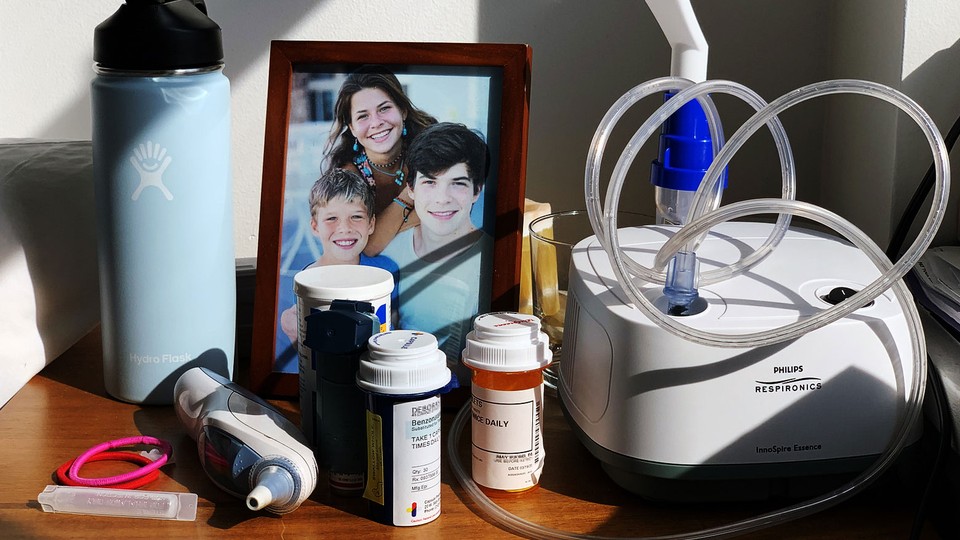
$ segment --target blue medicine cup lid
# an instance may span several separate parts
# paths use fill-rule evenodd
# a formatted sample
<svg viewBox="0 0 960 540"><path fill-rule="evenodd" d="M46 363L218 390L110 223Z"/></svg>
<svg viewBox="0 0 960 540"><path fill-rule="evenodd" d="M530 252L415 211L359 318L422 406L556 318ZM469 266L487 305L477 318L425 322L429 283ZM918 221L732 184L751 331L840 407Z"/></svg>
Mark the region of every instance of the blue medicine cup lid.
<svg viewBox="0 0 960 540"><path fill-rule="evenodd" d="M698 101L691 101L686 103L670 116L661 128L660 142L658 158L651 163L651 183L658 187L679 190L696 191L713 159L712 140L705 114ZM726 170L722 174L721 182L726 186ZM671 98L674 93L665 93L665 100Z"/></svg>
<svg viewBox="0 0 960 540"><path fill-rule="evenodd" d="M164 71L210 67L221 64L223 59L221 28L206 15L205 6L202 1L188 0L127 0L115 13L96 27L94 34L94 59L100 68L135 71Z"/></svg>

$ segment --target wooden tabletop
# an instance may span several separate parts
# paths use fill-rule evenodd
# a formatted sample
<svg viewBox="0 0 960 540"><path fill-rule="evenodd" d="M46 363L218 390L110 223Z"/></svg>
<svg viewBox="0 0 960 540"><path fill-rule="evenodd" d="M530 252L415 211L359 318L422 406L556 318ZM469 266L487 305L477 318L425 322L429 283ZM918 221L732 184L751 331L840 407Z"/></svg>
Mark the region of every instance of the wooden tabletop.
<svg viewBox="0 0 960 540"><path fill-rule="evenodd" d="M212 485L201 469L194 441L185 434L171 406L140 406L120 402L107 396L102 382L100 335L96 330L31 380L0 412L0 538L121 538L340 538L350 536L362 538L515 538L488 519L458 484L446 462L445 438L441 517L429 524L408 528L386 526L368 519L364 501L330 496L323 473L316 491L298 510L281 517L247 510L242 500L231 497ZM614 537L638 537L677 534L717 526L779 508L779 503L680 505L650 503L626 492L608 480L595 459L577 441L562 416L556 397L547 397L544 440L547 457L540 488L499 503L520 517L546 526L571 532ZM175 463L164 467L159 479L143 489L199 494L197 521L183 522L43 513L36 496L53 481L52 473L60 465L99 442L134 435L151 435L173 443ZM795 538L908 538L918 495L889 475L867 491L829 510L745 536L770 539ZM83 467L86 476L102 476L126 470L123 464L93 463ZM296 403L281 400L272 402L292 418L297 418ZM445 412L446 439L455 410ZM939 538L928 523L922 538ZM460 456L467 456L468 437L464 437Z"/></svg>

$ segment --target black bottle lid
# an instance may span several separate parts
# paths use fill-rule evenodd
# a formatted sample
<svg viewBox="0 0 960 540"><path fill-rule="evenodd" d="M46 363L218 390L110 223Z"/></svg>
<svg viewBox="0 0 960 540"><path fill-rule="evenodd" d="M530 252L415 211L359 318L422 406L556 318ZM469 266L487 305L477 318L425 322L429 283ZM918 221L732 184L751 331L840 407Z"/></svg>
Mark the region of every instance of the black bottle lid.
<svg viewBox="0 0 960 540"><path fill-rule="evenodd" d="M220 27L206 15L203 2L192 0L126 0L124 4L110 17L96 27L94 35L94 59L100 68L125 71L163 71L209 67L222 64L223 54Z"/></svg>

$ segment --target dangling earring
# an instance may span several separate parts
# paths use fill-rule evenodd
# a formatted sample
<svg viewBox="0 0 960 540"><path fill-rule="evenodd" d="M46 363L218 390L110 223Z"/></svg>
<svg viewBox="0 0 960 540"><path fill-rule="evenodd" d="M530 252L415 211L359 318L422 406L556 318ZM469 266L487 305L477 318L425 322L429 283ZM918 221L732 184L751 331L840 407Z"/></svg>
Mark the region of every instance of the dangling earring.
<svg viewBox="0 0 960 540"><path fill-rule="evenodd" d="M402 136L406 136L407 134L407 129L404 122L402 125L403 125L402 134Z"/></svg>
<svg viewBox="0 0 960 540"><path fill-rule="evenodd" d="M358 141L356 138L352 146L353 151L356 152L359 150Z"/></svg>

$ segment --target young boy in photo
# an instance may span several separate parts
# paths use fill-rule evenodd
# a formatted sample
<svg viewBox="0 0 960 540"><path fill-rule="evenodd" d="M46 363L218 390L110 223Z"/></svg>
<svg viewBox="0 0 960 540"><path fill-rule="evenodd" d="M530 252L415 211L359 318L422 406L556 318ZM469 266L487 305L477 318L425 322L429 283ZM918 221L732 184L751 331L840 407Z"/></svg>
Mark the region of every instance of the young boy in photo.
<svg viewBox="0 0 960 540"><path fill-rule="evenodd" d="M342 169L331 169L317 180L312 187L309 197L312 232L321 243L322 251L320 258L303 268L340 264L366 265L383 268L397 276L397 266L388 258L381 255L370 257L362 253L375 227L374 202L374 192L364 179L355 173ZM297 309L295 305L281 313L280 323L282 331L296 344L298 331Z"/></svg>
<svg viewBox="0 0 960 540"><path fill-rule="evenodd" d="M465 338L477 314L489 311L492 271L493 238L471 222L471 208L478 199L485 182L489 160L486 144L479 135L462 124L440 123L425 129L410 145L407 155L409 174L406 179L420 224L397 234L381 254L393 259L399 268L399 328L424 331L435 335L452 366L457 366ZM457 369L459 378L464 381L462 369Z"/></svg>

